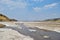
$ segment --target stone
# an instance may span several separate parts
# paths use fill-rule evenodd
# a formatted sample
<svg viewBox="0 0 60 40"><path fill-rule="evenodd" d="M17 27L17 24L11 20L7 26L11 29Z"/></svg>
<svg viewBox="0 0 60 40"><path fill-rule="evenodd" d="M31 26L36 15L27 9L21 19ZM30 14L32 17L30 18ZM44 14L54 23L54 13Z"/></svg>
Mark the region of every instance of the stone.
<svg viewBox="0 0 60 40"><path fill-rule="evenodd" d="M7 25L0 24L0 28L2 28L6 26Z"/></svg>
<svg viewBox="0 0 60 40"><path fill-rule="evenodd" d="M44 36L42 37L47 39L51 37L49 36L45 36L47 35Z"/></svg>

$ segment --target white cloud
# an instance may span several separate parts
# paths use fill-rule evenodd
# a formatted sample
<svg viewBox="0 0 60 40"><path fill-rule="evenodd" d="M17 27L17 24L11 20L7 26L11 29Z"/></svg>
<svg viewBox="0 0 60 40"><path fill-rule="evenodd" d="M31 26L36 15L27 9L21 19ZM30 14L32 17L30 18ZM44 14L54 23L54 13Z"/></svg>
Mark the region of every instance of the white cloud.
<svg viewBox="0 0 60 40"><path fill-rule="evenodd" d="M27 5L27 3L19 1L15 2L17 1L7 0L0 0L0 4L7 5L7 7L11 8L9 9L20 8L25 8Z"/></svg>
<svg viewBox="0 0 60 40"><path fill-rule="evenodd" d="M36 7L32 9L35 10L33 11L40 12L41 8L40 7Z"/></svg>
<svg viewBox="0 0 60 40"><path fill-rule="evenodd" d="M56 7L58 3L54 3L46 5L45 4L44 8L52 8Z"/></svg>
<svg viewBox="0 0 60 40"><path fill-rule="evenodd" d="M56 13L51 14L54 16L55 16L58 14Z"/></svg>
<svg viewBox="0 0 60 40"><path fill-rule="evenodd" d="M36 12L40 12L41 10L45 10L51 8L57 7L58 3L51 3L53 4L49 4L42 7L35 7L32 9Z"/></svg>
<svg viewBox="0 0 60 40"><path fill-rule="evenodd" d="M33 0L31 1L39 2L43 2L45 0Z"/></svg>
<svg viewBox="0 0 60 40"><path fill-rule="evenodd" d="M2 6L0 6L0 12L4 10L5 8Z"/></svg>

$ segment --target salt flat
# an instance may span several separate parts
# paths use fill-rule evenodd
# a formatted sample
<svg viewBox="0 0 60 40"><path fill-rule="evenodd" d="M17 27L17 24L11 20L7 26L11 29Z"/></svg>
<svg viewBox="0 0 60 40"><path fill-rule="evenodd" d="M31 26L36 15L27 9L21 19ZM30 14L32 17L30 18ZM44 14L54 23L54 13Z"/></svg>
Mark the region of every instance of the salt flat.
<svg viewBox="0 0 60 40"><path fill-rule="evenodd" d="M51 28L49 26L46 26L48 23L47 24L42 23L42 25L40 25L41 23L29 23L29 22L28 23L19 23L18 21L17 23L15 22L13 24L18 25L18 26L11 26L11 25L4 27L5 30L7 28L7 29L12 29L15 30L16 32L18 32L19 35L23 35L23 36L21 36L23 40L24 39L24 40L60 40L60 32L58 32L59 30L56 29L59 28L58 26L55 30L53 29L54 28L54 26L51 26ZM14 34L12 31L11 34ZM21 38L16 40L20 40ZM10 33L9 31L8 33ZM52 29L50 30L50 29ZM8 34L6 33L8 35ZM7 24L7 23L6 23ZM49 24L50 24L50 23ZM46 26L46 27L45 26ZM56 26L55 27L56 27ZM56 31L55 31L56 30ZM1 31L2 32L2 31ZM17 34L16 34L17 35ZM19 36L20 37L20 36Z"/></svg>
<svg viewBox="0 0 60 40"><path fill-rule="evenodd" d="M24 35L19 33L18 31L6 28L0 28L0 40L32 40L34 39L28 36L26 36Z"/></svg>

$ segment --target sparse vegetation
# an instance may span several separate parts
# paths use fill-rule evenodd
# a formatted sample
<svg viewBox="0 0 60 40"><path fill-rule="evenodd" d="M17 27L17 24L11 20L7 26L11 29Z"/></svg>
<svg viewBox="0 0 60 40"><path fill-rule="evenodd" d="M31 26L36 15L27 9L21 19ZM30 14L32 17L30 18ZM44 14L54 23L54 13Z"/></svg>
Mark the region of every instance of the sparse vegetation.
<svg viewBox="0 0 60 40"><path fill-rule="evenodd" d="M18 21L15 19L11 19L6 16L2 14L0 14L0 21Z"/></svg>

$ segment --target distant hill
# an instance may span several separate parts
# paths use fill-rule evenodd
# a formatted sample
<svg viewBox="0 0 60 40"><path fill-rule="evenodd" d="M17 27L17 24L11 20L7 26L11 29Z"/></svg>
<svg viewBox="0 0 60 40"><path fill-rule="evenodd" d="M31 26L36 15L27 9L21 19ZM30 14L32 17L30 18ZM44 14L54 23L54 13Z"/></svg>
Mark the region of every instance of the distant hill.
<svg viewBox="0 0 60 40"><path fill-rule="evenodd" d="M6 16L2 14L0 14L0 21L18 21L15 19L11 19Z"/></svg>
<svg viewBox="0 0 60 40"><path fill-rule="evenodd" d="M60 22L60 18L56 18L52 19L48 19L43 21L51 21L56 22Z"/></svg>
<svg viewBox="0 0 60 40"><path fill-rule="evenodd" d="M50 22L48 21L53 22L60 22L60 18L52 18L54 19L50 19L42 20L36 20L31 22Z"/></svg>

